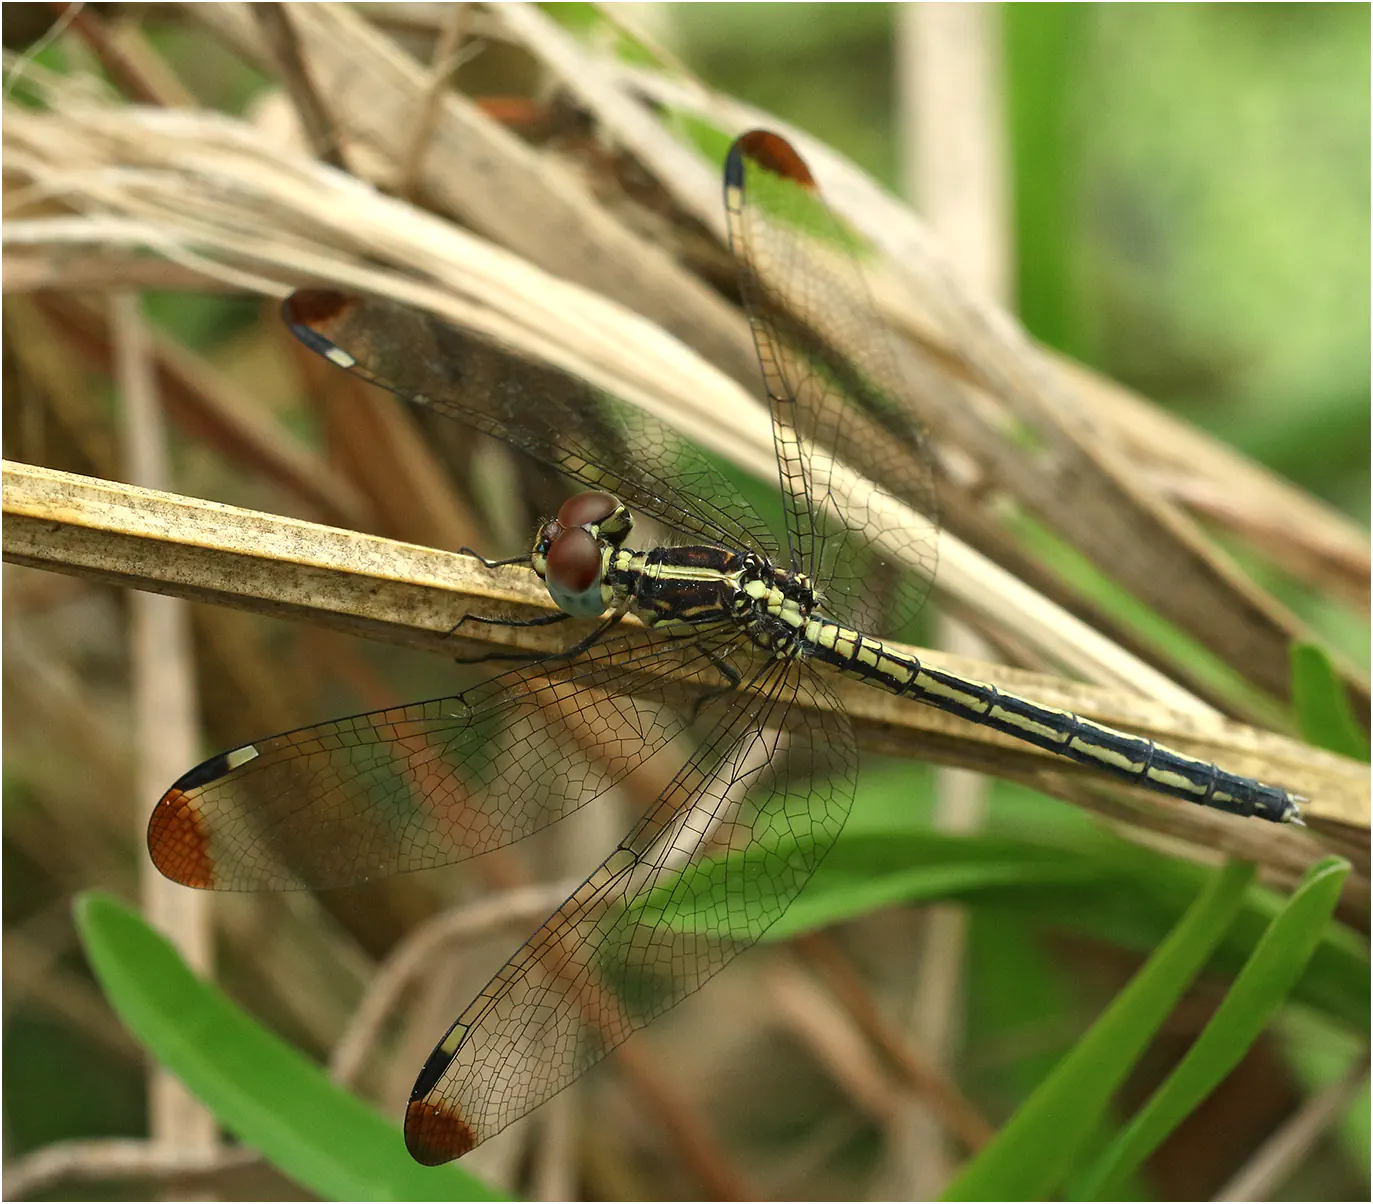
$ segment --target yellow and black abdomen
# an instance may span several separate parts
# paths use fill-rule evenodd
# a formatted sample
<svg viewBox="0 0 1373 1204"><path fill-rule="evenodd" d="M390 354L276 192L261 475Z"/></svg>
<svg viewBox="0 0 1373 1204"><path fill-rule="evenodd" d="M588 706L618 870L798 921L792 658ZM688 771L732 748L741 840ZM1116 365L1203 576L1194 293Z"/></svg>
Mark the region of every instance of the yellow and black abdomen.
<svg viewBox="0 0 1373 1204"><path fill-rule="evenodd" d="M1298 801L1283 789L1225 771L1213 763L1192 758L1146 738L1123 733L1064 711L1009 694L991 685L923 666L919 660L886 647L882 642L827 620L811 619L806 635L810 656L898 695L910 697L1147 789L1234 814L1281 822L1300 822Z"/></svg>

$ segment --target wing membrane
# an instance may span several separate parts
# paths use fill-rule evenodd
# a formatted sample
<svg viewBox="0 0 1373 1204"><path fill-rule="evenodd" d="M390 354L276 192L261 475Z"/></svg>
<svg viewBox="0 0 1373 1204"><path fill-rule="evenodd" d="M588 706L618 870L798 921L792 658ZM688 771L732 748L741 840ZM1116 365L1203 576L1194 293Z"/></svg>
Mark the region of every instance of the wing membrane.
<svg viewBox="0 0 1373 1204"><path fill-rule="evenodd" d="M773 665L758 691L732 695L709 738L620 845L487 985L434 1051L416 1083L406 1122L407 1145L418 1160L431 1164L456 1158L558 1092L636 1030L693 992L781 916L833 843L847 815L854 792L856 756L850 726L828 695L828 712L791 708L799 695L811 702L829 694L826 686L803 664Z"/></svg>
<svg viewBox="0 0 1373 1204"><path fill-rule="evenodd" d="M693 444L644 411L578 377L471 330L460 328L422 311L379 298L303 289L283 303L284 320L303 342L339 366L402 397L503 440L591 488L613 493L632 509L648 513L678 531L732 548L775 554L776 540L752 507Z"/></svg>
<svg viewBox="0 0 1373 1204"><path fill-rule="evenodd" d="M725 166L725 199L732 247L769 398L793 559L823 590L827 609L854 625L882 635L897 632L922 608L938 561L934 475L921 428L889 393L897 374L883 322L871 301L857 258L863 244L825 205L805 164L783 137L755 130L737 139ZM926 520L903 532L881 531L890 548L872 544L875 523L862 499L812 458L811 445L818 445L890 496L910 504ZM886 567L901 583L886 597L875 586L875 570Z"/></svg>
<svg viewBox="0 0 1373 1204"><path fill-rule="evenodd" d="M231 890L274 890L349 886L401 872L442 866L509 844L568 815L627 774L682 729L682 719L663 703L669 692L722 686L720 663L729 657L738 632L727 628L699 633L696 640L661 641L646 648L629 638L608 640L577 660L523 665L460 694L339 719L271 737L213 757L187 773L162 797L149 822L148 841L152 860L166 876L190 886Z"/></svg>

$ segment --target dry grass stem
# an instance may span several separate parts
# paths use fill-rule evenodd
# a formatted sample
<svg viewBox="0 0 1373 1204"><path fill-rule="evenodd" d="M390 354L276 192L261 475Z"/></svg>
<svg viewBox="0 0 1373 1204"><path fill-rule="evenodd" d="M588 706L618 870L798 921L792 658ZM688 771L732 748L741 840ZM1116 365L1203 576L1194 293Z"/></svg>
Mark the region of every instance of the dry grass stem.
<svg viewBox="0 0 1373 1204"><path fill-rule="evenodd" d="M272 1L252 5L252 11L263 39L290 96L315 156L332 167L344 169L345 165L334 124L302 58L300 43L287 4Z"/></svg>
<svg viewBox="0 0 1373 1204"><path fill-rule="evenodd" d="M510 889L453 910L438 914L413 931L380 965L330 1057L330 1074L336 1083L353 1085L397 1004L418 977L428 973L449 947L473 941L510 926L525 926L536 923L555 909L579 883L580 879Z"/></svg>
<svg viewBox="0 0 1373 1204"><path fill-rule="evenodd" d="M137 590L130 599L129 652L134 703L138 794L152 798L194 760L199 750L196 690L191 662L189 617L183 604L172 598ZM169 477L165 426L157 395L148 339L137 296L123 291L111 296L112 361L123 402L123 445L128 475L148 487L165 487ZM211 897L201 894L190 896L142 862L142 901L148 920L166 934L192 969L203 974L211 968ZM216 1118L169 1071L154 1063L149 1069L149 1133L154 1142L213 1152L217 1142Z"/></svg>
<svg viewBox="0 0 1373 1204"><path fill-rule="evenodd" d="M548 596L528 570L514 566L489 571L472 558L213 503L8 462L5 467L5 557L14 562L87 575L96 579L286 617L304 618L338 630L442 653L462 652L472 642L536 654L557 651L587 627L571 622L566 629L454 626L466 613L526 618L552 609ZM1282 783L1312 798L1311 815L1368 828L1367 774L1362 766L1283 737L1206 715L1181 713L1131 693L1069 683L1064 680L915 649L916 656L1124 730L1138 731L1190 754L1221 762L1236 772ZM1046 753L925 706L840 679L834 685L866 747L1013 776L1043 771L1056 780L1091 775ZM1261 843L1306 850L1304 834L1238 822L1240 828L1266 830ZM1196 807L1155 804L1169 815ZM1236 822L1217 814L1214 819L1226 827Z"/></svg>
<svg viewBox="0 0 1373 1204"><path fill-rule="evenodd" d="M107 1180L147 1179L162 1182L189 1179L214 1179L227 1171L255 1165L262 1160L256 1151L240 1148L201 1151L137 1140L110 1139L66 1142L50 1145L7 1166L4 1176L4 1192L7 1199L25 1199L69 1181L84 1182Z"/></svg>
<svg viewBox="0 0 1373 1204"><path fill-rule="evenodd" d="M865 1036L884 1056L909 1089L923 1098L943 1122L949 1132L970 1152L982 1148L996 1133L943 1070L921 1050L916 1048L884 1018L864 983L835 940L828 933L818 932L798 937L794 945L810 966L823 977L832 993Z"/></svg>
<svg viewBox="0 0 1373 1204"><path fill-rule="evenodd" d="M782 961L770 968L767 981L771 1010L809 1055L822 1066L858 1110L880 1125L889 1124L901 1102L900 1088L850 1019L817 980L796 964Z"/></svg>
<svg viewBox="0 0 1373 1204"><path fill-rule="evenodd" d="M14 122L9 157L24 168L44 194L64 194L83 207L120 211L126 224L106 232L125 245L144 242L185 265L282 293L267 277L323 280L341 287L380 293L433 311L564 366L650 408L690 435L765 477L772 475L770 437L761 407L750 405L738 387L652 323L431 217L283 152L275 153L227 121L77 105L70 115L26 115ZM1008 627L1050 660L1094 681L1131 684L1181 707L1187 698L1163 676L946 537L938 588L978 623ZM12 228L31 253L46 230L52 246L91 241L71 218L35 218ZM110 161L124 165L92 175L57 165ZM372 262L393 263L396 272L364 267L357 256L365 245ZM737 334L745 334L741 318L732 316ZM233 197L232 218L222 198ZM978 409L959 402L960 414Z"/></svg>
<svg viewBox="0 0 1373 1204"><path fill-rule="evenodd" d="M1003 101L998 84L1004 74L999 58L1000 16L990 7L935 4L902 7L895 18L903 190L941 238L967 287L1003 305L1011 292L1012 261ZM934 1070L947 1076L963 1045L965 977L970 910L954 902L926 908L914 957L914 986L898 1020L910 1046L925 1052ZM948 1135L915 1091L907 1090L886 1127L886 1149L874 1186L878 1193L896 1198L934 1199L951 1178L957 1160ZM934 822L941 831L972 834L984 826L992 783L984 776L944 766L937 772ZM958 620L942 614L936 624L936 644L949 651L986 658L986 644Z"/></svg>
<svg viewBox="0 0 1373 1204"><path fill-rule="evenodd" d="M1368 1083L1367 1056L1359 1059L1343 1077L1309 1098L1297 1113L1277 1130L1237 1176L1231 1179L1213 1198L1218 1201L1243 1201L1275 1198L1291 1174L1311 1153L1318 1140L1348 1112Z"/></svg>
<svg viewBox="0 0 1373 1204"><path fill-rule="evenodd" d="M429 80L421 101L410 139L401 157L396 188L396 194L409 200L415 198L424 158L431 148L435 125L443 95L460 61L463 41L469 34L474 5L461 0L450 5L435 45Z"/></svg>

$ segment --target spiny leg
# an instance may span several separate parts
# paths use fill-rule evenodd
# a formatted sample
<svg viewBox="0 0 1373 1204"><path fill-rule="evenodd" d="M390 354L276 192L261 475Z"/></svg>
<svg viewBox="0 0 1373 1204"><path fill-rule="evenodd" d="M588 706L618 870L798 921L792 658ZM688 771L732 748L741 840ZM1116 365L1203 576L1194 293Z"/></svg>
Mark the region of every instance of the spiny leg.
<svg viewBox="0 0 1373 1204"><path fill-rule="evenodd" d="M489 653L475 658L454 658L454 664L475 664L493 661L516 661L533 664L549 661L571 659L583 654L596 644L620 622L626 612L622 609L613 614L581 641L569 648L542 655L532 655L521 653ZM513 621L481 620L503 626L524 626L535 625ZM570 618L573 616L561 614L556 618Z"/></svg>
<svg viewBox="0 0 1373 1204"><path fill-rule="evenodd" d="M486 617L470 613L464 614L447 632L446 638L452 638L464 623L471 622L506 627L532 627L545 626L565 621L573 616L561 611L547 615L523 620ZM496 560L488 559L469 547L465 546L458 550L477 559L488 569L520 564L528 565L529 554ZM455 663L472 664L495 659L525 659L518 656L491 655L474 658L454 658Z"/></svg>
<svg viewBox="0 0 1373 1204"><path fill-rule="evenodd" d="M726 683L724 686L703 693L696 701L692 709L691 720L693 724L698 721L705 707L716 700L738 689L742 680L741 674L731 665L703 644L698 646L709 662L720 672Z"/></svg>

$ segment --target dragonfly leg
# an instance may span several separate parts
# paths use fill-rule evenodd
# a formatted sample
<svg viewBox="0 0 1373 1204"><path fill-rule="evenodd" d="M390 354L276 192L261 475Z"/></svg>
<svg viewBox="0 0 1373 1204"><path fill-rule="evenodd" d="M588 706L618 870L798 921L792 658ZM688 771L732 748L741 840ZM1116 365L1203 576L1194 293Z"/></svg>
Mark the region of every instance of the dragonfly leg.
<svg viewBox="0 0 1373 1204"><path fill-rule="evenodd" d="M520 653L491 653L471 658L454 658L454 664L476 664L490 661L509 660L535 664L547 661L572 659L584 653L603 638L624 616L624 610L615 613L586 637L568 649L542 655L531 655ZM525 622L482 619L481 621L503 626L530 626L572 617L561 613L548 619Z"/></svg>
<svg viewBox="0 0 1373 1204"><path fill-rule="evenodd" d="M572 617L569 613L559 611L555 613L531 619L517 620L494 618L471 614L465 614L449 629L448 636L451 637L463 623L470 622L506 627L528 627L543 626L564 621Z"/></svg>
<svg viewBox="0 0 1373 1204"><path fill-rule="evenodd" d="M494 568L520 564L528 565L531 557L528 553L510 558L493 560L488 559L469 547L464 546L458 549L459 553L471 556L479 560L487 568Z"/></svg>
<svg viewBox="0 0 1373 1204"><path fill-rule="evenodd" d="M708 704L738 689L742 679L740 674L735 668L704 645L698 645L702 653L721 674L726 684L703 694L698 698L692 709L691 722L695 723L700 717L701 713Z"/></svg>
<svg viewBox="0 0 1373 1204"><path fill-rule="evenodd" d="M560 611L555 613L531 619L517 620L486 617L469 613L463 615L449 630L447 637L451 638L464 623L470 622L509 627L530 627L543 626L564 621L572 616L565 612ZM493 568L518 564L528 564L530 558L528 554L500 560L489 560L471 548L465 546L458 550L477 559L487 568ZM469 660L459 660L458 663L477 663ZM489 656L477 660L492 659Z"/></svg>

